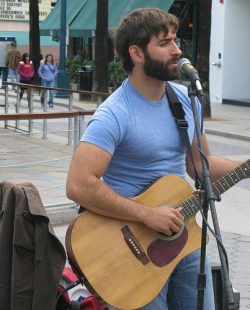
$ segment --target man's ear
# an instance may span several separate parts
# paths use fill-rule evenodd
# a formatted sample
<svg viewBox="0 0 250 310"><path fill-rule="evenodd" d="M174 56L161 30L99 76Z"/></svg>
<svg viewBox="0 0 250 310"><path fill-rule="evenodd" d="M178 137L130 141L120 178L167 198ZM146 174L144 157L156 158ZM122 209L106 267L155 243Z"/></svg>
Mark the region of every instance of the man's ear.
<svg viewBox="0 0 250 310"><path fill-rule="evenodd" d="M144 53L142 49L136 45L131 45L129 48L129 53L131 58L134 63L137 63L142 64L144 61Z"/></svg>

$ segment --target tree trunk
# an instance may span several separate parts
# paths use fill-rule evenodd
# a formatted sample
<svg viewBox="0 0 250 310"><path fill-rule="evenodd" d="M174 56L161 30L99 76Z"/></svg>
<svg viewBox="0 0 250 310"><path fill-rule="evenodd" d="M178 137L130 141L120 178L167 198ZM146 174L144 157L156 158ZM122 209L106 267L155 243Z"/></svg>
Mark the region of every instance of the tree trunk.
<svg viewBox="0 0 250 310"><path fill-rule="evenodd" d="M108 0L97 0L97 20L96 29L95 54L94 65L93 80L93 84L92 91L103 92L108 93Z"/></svg>
<svg viewBox="0 0 250 310"><path fill-rule="evenodd" d="M211 21L211 0L200 0L199 3L198 31L199 30L197 41L197 58L196 67L199 73L204 94L204 116L211 117L210 97L209 94L209 63L210 43Z"/></svg>
<svg viewBox="0 0 250 310"><path fill-rule="evenodd" d="M40 80L38 74L38 70L40 63L40 42L39 21L39 11L38 0L30 0L29 3L30 24L29 42L30 48L30 58L33 62L34 68L34 78L31 84L40 85Z"/></svg>

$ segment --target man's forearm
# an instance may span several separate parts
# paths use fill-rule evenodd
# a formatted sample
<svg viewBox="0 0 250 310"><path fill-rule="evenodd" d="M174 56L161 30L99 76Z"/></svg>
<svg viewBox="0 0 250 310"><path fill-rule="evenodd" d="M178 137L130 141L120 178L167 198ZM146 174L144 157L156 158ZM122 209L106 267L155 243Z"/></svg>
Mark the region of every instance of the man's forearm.
<svg viewBox="0 0 250 310"><path fill-rule="evenodd" d="M128 199L120 195L113 190L106 184L100 180L92 178L88 178L88 182L81 186L77 185L70 184L70 181L68 181L67 186L67 197L72 200L83 206L91 211L105 216L127 220L136 221L143 221L145 212L149 211L147 207L141 204L130 199Z"/></svg>
<svg viewBox="0 0 250 310"><path fill-rule="evenodd" d="M229 172L236 168L238 166L242 164L242 162L238 161L232 161L224 158L211 155L208 157L209 165L209 169L212 182L214 182L225 175Z"/></svg>

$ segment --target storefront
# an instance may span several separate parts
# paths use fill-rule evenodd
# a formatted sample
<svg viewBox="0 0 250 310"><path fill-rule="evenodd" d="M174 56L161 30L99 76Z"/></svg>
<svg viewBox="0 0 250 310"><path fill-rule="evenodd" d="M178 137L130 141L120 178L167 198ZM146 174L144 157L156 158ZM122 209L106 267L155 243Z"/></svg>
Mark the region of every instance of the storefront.
<svg viewBox="0 0 250 310"><path fill-rule="evenodd" d="M14 37L18 48L22 53L29 51L29 18L30 20L29 11L29 0L0 0L0 37ZM49 36L45 36L40 38L40 43L43 54L50 52L54 53L59 59L58 48L59 44L51 39L53 38ZM39 0L39 21L41 22L45 20L49 15L51 11L51 0Z"/></svg>
<svg viewBox="0 0 250 310"><path fill-rule="evenodd" d="M178 1L170 0L163 1L161 0L131 0L123 1L109 0L109 6L108 10L109 18L109 26L108 24L110 40L110 49L113 48L112 40L114 31L119 24L120 20L130 12L137 8L144 7L156 7L165 11L169 11L174 13L184 21L181 23L179 44L185 54L191 58L196 58L192 55L196 54L196 44L193 44L196 40L197 33L195 28L197 24L197 1L185 0ZM96 21L97 0L76 1L66 0L67 12L66 20L67 34L67 55L70 56L75 55L79 49L84 50L86 58L90 59L93 57ZM60 22L61 6L59 0L57 4L49 15L40 26L40 36L52 36L54 40L60 40Z"/></svg>

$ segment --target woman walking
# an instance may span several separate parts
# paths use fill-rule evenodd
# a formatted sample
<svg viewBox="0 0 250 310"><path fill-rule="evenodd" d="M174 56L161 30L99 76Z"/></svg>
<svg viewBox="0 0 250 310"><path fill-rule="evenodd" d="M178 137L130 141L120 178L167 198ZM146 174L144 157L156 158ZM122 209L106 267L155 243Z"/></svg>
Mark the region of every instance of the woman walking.
<svg viewBox="0 0 250 310"><path fill-rule="evenodd" d="M22 59L19 63L17 70L20 76L20 83L27 84L31 84L32 79L34 75L34 69L33 62L31 61L28 53L24 53L22 57ZM20 100L20 102L22 98L25 90L27 90L27 98L29 103L30 101L30 88L21 87Z"/></svg>
<svg viewBox="0 0 250 310"><path fill-rule="evenodd" d="M38 70L38 73L41 79L41 84L42 86L51 87L53 88L55 83L55 79L57 72L57 67L53 60L53 55L51 54L47 54L43 63L42 61ZM49 100L49 106L52 107L53 107L53 90L49 90L49 95L50 93ZM44 90L42 90L41 99L41 104L44 105Z"/></svg>

